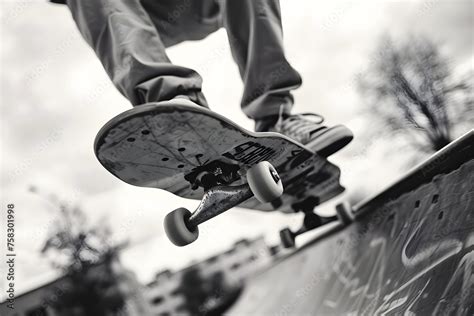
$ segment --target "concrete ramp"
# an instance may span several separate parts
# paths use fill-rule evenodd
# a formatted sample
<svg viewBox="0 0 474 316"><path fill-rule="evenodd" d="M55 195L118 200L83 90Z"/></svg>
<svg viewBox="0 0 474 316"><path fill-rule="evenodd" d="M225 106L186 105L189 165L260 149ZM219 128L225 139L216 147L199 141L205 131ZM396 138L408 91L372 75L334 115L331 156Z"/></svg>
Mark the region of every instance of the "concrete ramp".
<svg viewBox="0 0 474 316"><path fill-rule="evenodd" d="M474 132L472 131L439 152L379 194L356 206L356 222L345 228L335 224L325 233L280 261L271 268L249 281L239 300L229 313L233 315L474 315Z"/></svg>

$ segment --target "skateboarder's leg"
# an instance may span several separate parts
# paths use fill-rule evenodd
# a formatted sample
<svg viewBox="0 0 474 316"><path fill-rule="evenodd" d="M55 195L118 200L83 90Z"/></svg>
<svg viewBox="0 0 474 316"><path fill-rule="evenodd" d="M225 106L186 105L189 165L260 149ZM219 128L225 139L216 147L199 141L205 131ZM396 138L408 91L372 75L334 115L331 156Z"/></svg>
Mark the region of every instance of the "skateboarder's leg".
<svg viewBox="0 0 474 316"><path fill-rule="evenodd" d="M233 56L237 64L244 83L244 90L241 105L244 112L248 117L257 120L270 116L278 117L281 108L285 114L289 114L293 103L291 91L301 85L302 79L296 70L291 67L284 55L280 8L278 0L226 0L224 10L224 25L227 31Z"/></svg>
<svg viewBox="0 0 474 316"><path fill-rule="evenodd" d="M113 82L120 92L128 98L134 106L148 102L168 100L178 96L185 96L200 105L208 107L201 90L202 79L194 70L171 64L165 52L165 46L156 27L138 0L68 0L67 3L79 29L83 36L96 53Z"/></svg>
<svg viewBox="0 0 474 316"><path fill-rule="evenodd" d="M222 27L222 18L220 0L139 0L157 30L163 43L167 47L186 41L201 40Z"/></svg>
<svg viewBox="0 0 474 316"><path fill-rule="evenodd" d="M302 79L296 70L291 67L284 55L280 8L278 0L226 0L224 14L224 25L227 31L233 55L239 67L240 73L244 83L244 91L241 105L245 114L256 121L255 130L260 131L275 131L290 137L304 144L309 148L324 156L329 156L343 147L352 140L352 133L345 127L340 125L329 127L323 125L323 118L317 114L317 121L309 119L307 115L291 115L290 112L293 105L293 99L291 91L301 85Z"/></svg>

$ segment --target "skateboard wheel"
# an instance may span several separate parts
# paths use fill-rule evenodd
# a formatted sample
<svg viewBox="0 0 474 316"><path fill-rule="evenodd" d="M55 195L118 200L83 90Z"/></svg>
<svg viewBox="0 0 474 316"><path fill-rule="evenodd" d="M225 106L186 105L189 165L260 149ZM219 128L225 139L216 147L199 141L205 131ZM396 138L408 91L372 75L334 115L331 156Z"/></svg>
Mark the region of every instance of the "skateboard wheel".
<svg viewBox="0 0 474 316"><path fill-rule="evenodd" d="M283 192L283 187L282 182L276 170L270 163L266 161L262 161L255 165L250 168L247 172L247 180L250 188L255 197L262 203L270 202L277 198L281 196Z"/></svg>
<svg viewBox="0 0 474 316"><path fill-rule="evenodd" d="M336 211L338 219L345 225L348 225L354 221L354 217L351 206L347 202L343 202L336 205Z"/></svg>
<svg viewBox="0 0 474 316"><path fill-rule="evenodd" d="M168 238L174 245L179 246L184 246L189 244L193 242L198 238L199 233L198 226L191 230L188 226L187 221L191 215L190 211L184 208L179 208L166 215L164 222L164 227L166 234Z"/></svg>
<svg viewBox="0 0 474 316"><path fill-rule="evenodd" d="M280 231L280 239L283 247L286 248L294 248L295 246L295 237L293 233L289 228L286 228Z"/></svg>

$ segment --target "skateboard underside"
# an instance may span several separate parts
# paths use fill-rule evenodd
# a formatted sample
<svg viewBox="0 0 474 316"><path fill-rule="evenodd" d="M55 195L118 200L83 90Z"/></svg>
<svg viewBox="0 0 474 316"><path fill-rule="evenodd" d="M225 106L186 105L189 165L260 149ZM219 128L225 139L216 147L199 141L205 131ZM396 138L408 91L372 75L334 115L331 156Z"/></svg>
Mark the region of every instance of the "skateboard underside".
<svg viewBox="0 0 474 316"><path fill-rule="evenodd" d="M342 192L344 188L339 183L340 172L339 168L288 138L275 133L255 133L247 131L229 120L204 108L170 102L144 105L125 112L112 119L98 133L95 143L95 152L102 165L113 174L122 180L132 185L162 189L182 197L201 200L206 190L216 185L238 185L246 183L246 171L255 164L261 161L269 161L277 170L282 180L285 190L283 195L274 202L263 204L253 197L239 205L242 207L265 211L294 212L296 208L313 207L326 201Z"/></svg>

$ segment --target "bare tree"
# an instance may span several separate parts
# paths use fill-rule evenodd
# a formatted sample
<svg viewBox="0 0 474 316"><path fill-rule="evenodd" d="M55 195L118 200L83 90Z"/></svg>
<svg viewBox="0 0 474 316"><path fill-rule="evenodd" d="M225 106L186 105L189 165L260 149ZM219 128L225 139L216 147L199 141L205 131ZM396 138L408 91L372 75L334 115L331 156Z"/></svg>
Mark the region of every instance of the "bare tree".
<svg viewBox="0 0 474 316"><path fill-rule="evenodd" d="M191 266L184 271L181 277L181 282L177 289L185 298L185 303L182 307L182 311L190 313L192 315L205 315L210 316L219 315L223 315L237 299L241 293L242 285L230 283L222 271L213 274L207 277L203 277L198 266Z"/></svg>
<svg viewBox="0 0 474 316"><path fill-rule="evenodd" d="M53 250L56 254L52 259L55 267L60 269L67 273L83 270L108 258L116 255L120 249L120 245L111 242L111 229L102 221L97 225L93 225L89 224L84 213L80 208L67 206L66 204L58 204L59 215L53 226L54 227L44 245L42 250L43 254Z"/></svg>
<svg viewBox="0 0 474 316"><path fill-rule="evenodd" d="M465 124L469 129L474 122L472 73L464 76L457 74L451 66L447 58L442 55L439 48L431 41L425 37L419 36L413 36L405 41L395 43L390 37L385 35L381 39L375 55L367 70L359 77L360 89L368 103L370 112L383 122L390 132L403 132L422 150L427 152L439 150L452 140L454 127Z"/></svg>
<svg viewBox="0 0 474 316"><path fill-rule="evenodd" d="M118 259L120 250L125 247L127 243L112 241L111 230L105 221L99 221L94 225L88 222L86 215L79 207L75 207L61 201L53 195L48 195L46 199L57 207L58 215L47 238L42 249L43 254L52 253L51 259L54 267L59 270L67 277L68 283L67 289L62 294L60 300L56 300L51 304L58 315L115 315L126 308L126 299L131 295L138 295L129 289L130 277L121 269L117 268ZM30 187L30 191L44 197L36 187Z"/></svg>

